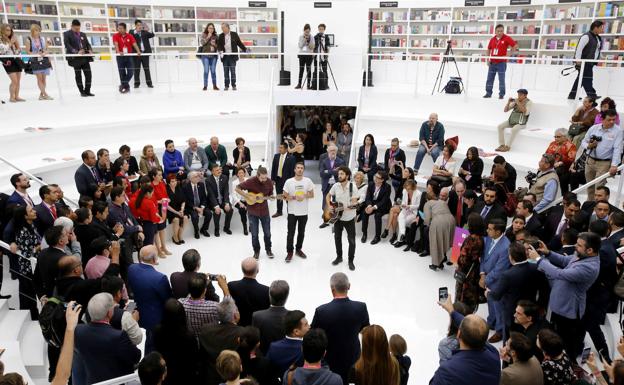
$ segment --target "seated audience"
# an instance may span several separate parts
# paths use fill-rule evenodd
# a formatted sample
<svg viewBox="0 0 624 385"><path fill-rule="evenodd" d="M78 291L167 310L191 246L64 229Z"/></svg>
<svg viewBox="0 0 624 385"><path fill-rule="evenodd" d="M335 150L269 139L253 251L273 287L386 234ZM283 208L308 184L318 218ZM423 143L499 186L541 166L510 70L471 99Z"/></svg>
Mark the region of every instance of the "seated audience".
<svg viewBox="0 0 624 385"><path fill-rule="evenodd" d="M358 164L358 170L366 174L371 181L373 177L377 170L377 158L378 152L375 143L373 135L367 134L364 138L363 145L359 147L357 160Z"/></svg>
<svg viewBox="0 0 624 385"><path fill-rule="evenodd" d="M595 108L598 104L596 103L595 99L587 95L582 101L582 105L577 108L570 120L570 127L567 135L574 145L574 146L578 148L588 129L595 124L596 116L599 115L599 111Z"/></svg>
<svg viewBox="0 0 624 385"><path fill-rule="evenodd" d="M392 174L388 175L389 178L392 185L396 187L394 188L395 194L395 199L402 196L403 187L405 183L409 180L415 180L415 175L413 170L409 167L404 167L403 163L399 163L398 168L400 169L400 173Z"/></svg>
<svg viewBox="0 0 624 385"><path fill-rule="evenodd" d="M470 147L467 151L466 156L461 165L458 171L458 175L465 183L466 188L476 191L481 191L482 179L482 175L484 168L483 160L479 156L479 150L475 147Z"/></svg>
<svg viewBox="0 0 624 385"><path fill-rule="evenodd" d="M185 244L183 237L184 231L184 227L186 220L185 210L186 200L180 184L175 176L169 176L168 179L166 189L169 201L168 202L166 215L169 223L172 224L172 242L177 245Z"/></svg>
<svg viewBox="0 0 624 385"><path fill-rule="evenodd" d="M391 176L398 176L402 175L402 167L404 167L406 163L406 157L405 153L399 146L399 139L394 137L391 141L391 146L386 151L384 155L384 170L387 174L392 180L392 186L396 189L402 184L397 180Z"/></svg>
<svg viewBox="0 0 624 385"><path fill-rule="evenodd" d="M541 364L544 378L544 385L564 385L571 384L576 378L573 369L572 363L568 355L564 350L564 342L560 336L553 330L546 328L538 332L537 345L543 353L544 358Z"/></svg>
<svg viewBox="0 0 624 385"><path fill-rule="evenodd" d="M298 367L284 374L282 384L303 385L315 384L332 385L340 385L344 384L343 379L337 374L331 371L328 366L322 364L322 360L326 355L328 347L328 339L322 328L311 329L303 338L302 345L304 367Z"/></svg>
<svg viewBox="0 0 624 385"><path fill-rule="evenodd" d="M498 126L498 135L499 147L497 147L495 151L504 152L510 151L512 143L520 130L525 128L531 112L532 106L532 101L528 97L528 91L525 89L519 89L517 92L517 99L509 98L504 108L504 112L512 111L508 119ZM511 134L506 145L504 133L506 128L511 128Z"/></svg>
<svg viewBox="0 0 624 385"><path fill-rule="evenodd" d="M285 306L290 290L288 283L283 280L277 280L272 282L269 288L269 294L270 308L253 312L251 325L259 329L260 333L260 349L265 356L272 342L283 339L285 335L284 322L284 318L288 312Z"/></svg>
<svg viewBox="0 0 624 385"><path fill-rule="evenodd" d="M165 150L163 154L163 172L167 177L171 174L176 175L179 179L183 179L186 177L185 166L184 160L182 155L179 150L175 149L174 141L168 138L165 142Z"/></svg>
<svg viewBox="0 0 624 385"><path fill-rule="evenodd" d="M178 299L187 297L189 293L189 282L196 272L198 272L201 266L201 256L196 249L187 249L182 256L182 264L185 271L172 273L170 277L170 281L173 297ZM207 280L207 286L205 298L215 302L219 302L219 297L216 292L211 280Z"/></svg>
<svg viewBox="0 0 624 385"><path fill-rule="evenodd" d="M245 146L245 138L239 137L235 139L236 146L233 150L233 155L232 153L234 163L233 164L234 169L242 168L246 170L249 175L251 175L253 169L251 166L251 159L250 152L249 148ZM209 169L212 170L213 166Z"/></svg>
<svg viewBox="0 0 624 385"><path fill-rule="evenodd" d="M302 342L305 335L310 329L310 327L304 313L298 310L286 312L283 320L283 324L285 335L283 339L275 341L271 343L266 356L270 361L275 371L281 378L288 368L293 364L299 367L303 366Z"/></svg>
<svg viewBox="0 0 624 385"><path fill-rule="evenodd" d="M375 174L373 183L369 184L364 205L364 209L362 213L362 243L366 243L369 218L370 216L374 216L375 226L375 236L371 242L372 245L379 243L381 239L382 225L382 217L389 212L391 204L390 198L391 192L391 187L386 181L386 175L383 171L379 171Z"/></svg>
<svg viewBox="0 0 624 385"><path fill-rule="evenodd" d="M452 356L454 351L458 350L460 346L458 338L459 326L454 323L451 317L449 321L447 336L441 340L438 344L439 363L441 364L445 361L449 360ZM457 301L453 303L453 310L464 316L466 316L474 312L464 303Z"/></svg>
<svg viewBox="0 0 624 385"><path fill-rule="evenodd" d="M438 113L431 113L428 120L422 123L419 133L419 144L414 166L414 171L417 175L425 155L430 155L435 163L442 151L444 144L444 136L445 132L443 124L438 121Z"/></svg>
<svg viewBox="0 0 624 385"><path fill-rule="evenodd" d="M189 295L185 298L178 299L182 304L186 313L187 325L190 331L197 336L204 325L217 324L218 320L217 308L218 302L207 300L205 299L207 288L207 284L208 280L205 274L195 272L188 282ZM224 276L218 275L216 279L224 294L224 298L230 298L226 280Z"/></svg>
<svg viewBox="0 0 624 385"><path fill-rule="evenodd" d="M145 145L143 148L142 153L139 164L139 175L146 176L151 169L157 169L163 172L163 169L158 158L155 154L154 149L152 145Z"/></svg>
<svg viewBox="0 0 624 385"><path fill-rule="evenodd" d="M230 203L232 207L237 209L240 216L244 235L248 236L247 217L247 206L245 201L241 195L236 192L236 188L239 184L244 182L247 178L247 172L243 169L236 169L235 176L232 181L230 197Z"/></svg>
<svg viewBox="0 0 624 385"><path fill-rule="evenodd" d="M542 369L540 363L532 353L531 341L525 336L519 333L512 332L505 348L506 358L510 360L510 365L502 370L500 384L503 385L543 385L544 381Z"/></svg>
<svg viewBox="0 0 624 385"><path fill-rule="evenodd" d="M431 179L439 183L441 187L447 187L452 185L453 178L456 174L457 161L452 156L455 150L455 146L452 144L445 144L440 157L438 157L433 166Z"/></svg>
<svg viewBox="0 0 624 385"><path fill-rule="evenodd" d="M560 182L562 193L563 194L569 191L570 168L573 164L576 158L577 147L568 137L568 131L564 128L558 128L554 134L554 141L550 143L545 153L548 154L554 155L555 159L554 167L557 173Z"/></svg>
<svg viewBox="0 0 624 385"><path fill-rule="evenodd" d="M208 194L208 202L213 212L212 216L214 223L214 235L219 238L220 234L220 222L221 214L224 213L225 217L223 230L226 234L231 235L230 225L233 212L230 204L228 175L223 175L223 169L220 167L215 165L211 170L211 176L206 177L205 182Z"/></svg>
<svg viewBox="0 0 624 385"><path fill-rule="evenodd" d="M215 163L224 168L226 168L230 166L227 160L227 152L224 146L219 143L219 139L216 137L211 137L209 145L205 147L205 151L208 158L208 170L210 170Z"/></svg>
<svg viewBox="0 0 624 385"><path fill-rule="evenodd" d="M183 156L184 160L184 166L187 174L193 171L199 172L203 175L207 172L208 168L208 159L206 153L203 149L198 146L198 142L196 138L192 137L188 139L188 143L189 147L185 151Z"/></svg>
<svg viewBox="0 0 624 385"><path fill-rule="evenodd" d="M196 172L191 172L189 175L189 182L182 185L182 189L186 200L185 209L185 215L190 216L194 231L194 235L195 239L200 239L200 233L206 237L209 237L208 228L212 216L212 212L210 209L210 204L207 191L204 182L201 181L202 177L200 173ZM203 225L200 230L199 223L199 219L200 215L204 217Z"/></svg>
<svg viewBox="0 0 624 385"><path fill-rule="evenodd" d="M422 220L421 219L418 213L418 207L421 196L421 192L417 190L416 181L410 180L405 182L403 189L402 197L400 203L392 207L397 207L399 212L397 216L393 230L393 236L389 242L397 248L405 246L407 244L412 245L415 234L412 235L411 226L414 222ZM397 240L398 237L398 242L392 242ZM410 233L408 237L408 232Z"/></svg>
<svg viewBox="0 0 624 385"><path fill-rule="evenodd" d="M135 157L131 153L131 149L128 145L124 145L120 146L119 150L120 158L117 159L123 159L127 161L129 165L127 172L127 176L133 176L139 173L139 166Z"/></svg>
<svg viewBox="0 0 624 385"><path fill-rule="evenodd" d="M359 358L349 372L349 382L358 385L400 385L400 375L399 364L395 357L391 355L385 330L380 325L371 325L365 327L362 331L362 350Z"/></svg>
<svg viewBox="0 0 624 385"><path fill-rule="evenodd" d="M243 279L236 281L232 281L227 284L232 297L236 304L240 315L240 321L237 323L241 326L250 326L252 322L252 316L254 312L270 308L270 302L269 287L259 283L256 279L259 269L259 263L252 256L243 260L241 264L241 268L243 275Z"/></svg>

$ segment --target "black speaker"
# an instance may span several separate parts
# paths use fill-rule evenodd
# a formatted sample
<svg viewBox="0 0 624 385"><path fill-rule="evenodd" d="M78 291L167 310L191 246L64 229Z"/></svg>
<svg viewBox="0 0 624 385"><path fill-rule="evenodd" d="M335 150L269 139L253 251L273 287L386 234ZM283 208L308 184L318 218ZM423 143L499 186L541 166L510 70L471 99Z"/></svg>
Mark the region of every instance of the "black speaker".
<svg viewBox="0 0 624 385"><path fill-rule="evenodd" d="M280 38L281 39L280 50L281 53L280 60L279 86L291 86L291 75L290 71L286 71L284 68L284 13L282 10L281 15Z"/></svg>
<svg viewBox="0 0 624 385"><path fill-rule="evenodd" d="M371 57L372 49L372 41L373 19L373 13L369 11L369 17L368 40L368 57L367 55L368 85L366 80L367 76L366 70L364 71L363 76L363 86L373 87L373 83L372 78L373 80L372 67L372 55Z"/></svg>
<svg viewBox="0 0 624 385"><path fill-rule="evenodd" d="M291 84L291 72L289 71L284 70L280 70L279 75L279 86L290 86Z"/></svg>
<svg viewBox="0 0 624 385"><path fill-rule="evenodd" d="M363 83L362 83L364 87L368 86L369 87L373 87L373 73L372 71L368 71L368 77L367 79L367 74L365 69L363 72ZM367 84L367 80L368 78L368 82Z"/></svg>

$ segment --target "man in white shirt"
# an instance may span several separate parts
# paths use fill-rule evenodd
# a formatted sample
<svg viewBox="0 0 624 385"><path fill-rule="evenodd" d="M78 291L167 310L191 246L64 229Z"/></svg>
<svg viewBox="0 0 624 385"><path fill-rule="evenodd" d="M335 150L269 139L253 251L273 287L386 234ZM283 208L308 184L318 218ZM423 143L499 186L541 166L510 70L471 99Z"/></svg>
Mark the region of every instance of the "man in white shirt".
<svg viewBox="0 0 624 385"><path fill-rule="evenodd" d="M342 256L342 236L343 228L346 229L349 246L348 251L348 261L350 270L355 270L354 260L355 254L355 222L356 210L353 206L357 204L359 197L357 187L350 181L351 173L350 168L341 165L338 169L338 183L334 183L326 197L326 203L331 206L332 214L336 211L332 205L342 204L342 216L334 223L334 234L337 258L331 263L336 266L343 261Z"/></svg>
<svg viewBox="0 0 624 385"><path fill-rule="evenodd" d="M221 55L224 71L224 90L228 91L231 81L232 89L236 91L236 63L238 59L239 48L243 52L248 52L249 50L242 42L237 33L230 30L230 25L227 23L222 23L222 33L218 36L217 43L217 48Z"/></svg>
<svg viewBox="0 0 624 385"><path fill-rule="evenodd" d="M305 234L305 228L308 218L308 199L314 198L314 185L311 179L303 176L305 167L303 162L298 162L295 167L295 177L286 180L283 189L284 197L287 201L288 222L287 243L287 256L285 260L287 263L291 261L293 256L293 244L295 229L297 226L297 241L295 254L299 257L304 259L307 257L302 250L302 246Z"/></svg>

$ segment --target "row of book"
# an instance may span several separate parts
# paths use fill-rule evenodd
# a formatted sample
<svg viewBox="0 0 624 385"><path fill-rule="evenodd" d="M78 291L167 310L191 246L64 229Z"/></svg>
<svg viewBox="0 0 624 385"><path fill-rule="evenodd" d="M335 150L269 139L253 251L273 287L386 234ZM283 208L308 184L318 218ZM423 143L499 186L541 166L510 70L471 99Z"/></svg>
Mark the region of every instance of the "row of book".
<svg viewBox="0 0 624 385"><path fill-rule="evenodd" d="M261 39L241 39L242 43L246 46L251 46L249 47L258 46L277 46L278 42L277 38L265 38Z"/></svg>
<svg viewBox="0 0 624 385"><path fill-rule="evenodd" d="M376 11L372 13L372 20L395 21L406 21L408 18L407 12L397 11Z"/></svg>
<svg viewBox="0 0 624 385"><path fill-rule="evenodd" d="M434 38L426 39L410 40L410 48L446 48L447 39Z"/></svg>
<svg viewBox="0 0 624 385"><path fill-rule="evenodd" d="M545 39L542 47L543 49L570 50L574 50L578 43L578 39Z"/></svg>
<svg viewBox="0 0 624 385"><path fill-rule="evenodd" d="M30 30L31 25L35 24L38 25L45 31L51 30L55 31L59 31L59 24L57 21L47 20L18 19L17 19L8 19L8 24L15 30Z"/></svg>
<svg viewBox="0 0 624 385"><path fill-rule="evenodd" d="M74 16L85 16L106 17L106 11L104 8L84 6L64 5L62 8L63 15Z"/></svg>
<svg viewBox="0 0 624 385"><path fill-rule="evenodd" d="M158 45L161 46L197 46L195 37L158 37Z"/></svg>
<svg viewBox="0 0 624 385"><path fill-rule="evenodd" d="M160 19L191 19L195 18L195 13L194 9L178 9L160 8L158 9L154 9L154 17Z"/></svg>
<svg viewBox="0 0 624 385"><path fill-rule="evenodd" d="M111 44L109 37L108 36L89 35L87 38L93 47L109 47Z"/></svg>
<svg viewBox="0 0 624 385"><path fill-rule="evenodd" d="M449 25L445 24L417 24L411 26L411 34L447 34L449 30Z"/></svg>
<svg viewBox="0 0 624 385"><path fill-rule="evenodd" d="M108 13L109 17L126 18L151 18L151 9L142 7L129 7L113 6L109 6Z"/></svg>
<svg viewBox="0 0 624 385"><path fill-rule="evenodd" d="M373 34L407 34L407 25L401 24L396 25L382 24L374 24L372 28Z"/></svg>
<svg viewBox="0 0 624 385"><path fill-rule="evenodd" d="M537 25L508 25L510 26L506 26L506 28L505 32L508 34L539 34L541 30L541 26Z"/></svg>
<svg viewBox="0 0 624 385"><path fill-rule="evenodd" d="M4 11L8 13L21 14L29 14L52 15L57 15L58 13L56 5L52 4L44 4L26 3L19 2L15 3L6 3L6 11Z"/></svg>
<svg viewBox="0 0 624 385"><path fill-rule="evenodd" d="M544 18L561 19L579 18L580 17L585 18L589 18L593 17L594 13L594 8L593 4L589 5L580 5L575 7L555 8L549 8L547 7L544 14Z"/></svg>
<svg viewBox="0 0 624 385"><path fill-rule="evenodd" d="M371 43L372 47L406 47L407 45L407 39L403 38L375 38L371 40Z"/></svg>
<svg viewBox="0 0 624 385"><path fill-rule="evenodd" d="M605 33L615 34L624 32L624 27L623 29L624 23L620 20L608 20L606 21L605 22Z"/></svg>
<svg viewBox="0 0 624 385"><path fill-rule="evenodd" d="M440 20L443 21L451 20L451 10L426 10L412 9L410 16L411 20L434 21Z"/></svg>
<svg viewBox="0 0 624 385"><path fill-rule="evenodd" d="M239 13L239 20L248 21L256 21L273 20L277 20L277 15L276 11L272 10L240 10Z"/></svg>
<svg viewBox="0 0 624 385"><path fill-rule="evenodd" d="M472 21L493 20L497 17L493 9L478 9L472 10L464 9L462 10L455 10L454 15L454 20Z"/></svg>
<svg viewBox="0 0 624 385"><path fill-rule="evenodd" d="M154 23L154 31L157 32L195 32L195 23L180 23L175 22L171 23Z"/></svg>
<svg viewBox="0 0 624 385"><path fill-rule="evenodd" d="M459 25L453 26L453 33L479 34L494 34L494 25L479 25L470 24L466 25Z"/></svg>
<svg viewBox="0 0 624 385"><path fill-rule="evenodd" d="M237 20L237 14L235 9L223 10L212 10L200 9L198 8L196 13L198 19L222 20Z"/></svg>
<svg viewBox="0 0 624 385"><path fill-rule="evenodd" d="M544 33L549 34L582 34L589 31L589 24L551 24L549 25L545 25Z"/></svg>
<svg viewBox="0 0 624 385"><path fill-rule="evenodd" d="M246 25L241 25L240 28L239 33L277 33L277 25L260 25L248 24Z"/></svg>
<svg viewBox="0 0 624 385"><path fill-rule="evenodd" d="M542 15L542 9L519 9L517 10L511 10L499 11L498 16L498 20L529 20L540 19Z"/></svg>
<svg viewBox="0 0 624 385"><path fill-rule="evenodd" d="M624 8L621 4L605 3L600 3L596 11L596 17L614 17L618 16L620 17L624 16Z"/></svg>

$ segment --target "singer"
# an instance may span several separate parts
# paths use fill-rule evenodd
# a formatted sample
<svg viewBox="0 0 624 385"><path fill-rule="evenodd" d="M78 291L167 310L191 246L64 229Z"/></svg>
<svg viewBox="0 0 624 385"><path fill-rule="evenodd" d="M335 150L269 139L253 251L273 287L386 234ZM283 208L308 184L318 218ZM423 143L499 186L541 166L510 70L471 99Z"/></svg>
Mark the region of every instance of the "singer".
<svg viewBox="0 0 624 385"><path fill-rule="evenodd" d="M311 28L309 24L305 24L303 30L303 35L300 36L298 44L300 51L301 55L298 55L299 62L299 66L298 83L295 89L301 89L302 83L303 71L305 66L306 74L306 80L307 88L310 89L311 75L311 68L313 57L312 55L306 55L313 52L314 52L315 44L314 40L312 40L311 32Z"/></svg>

